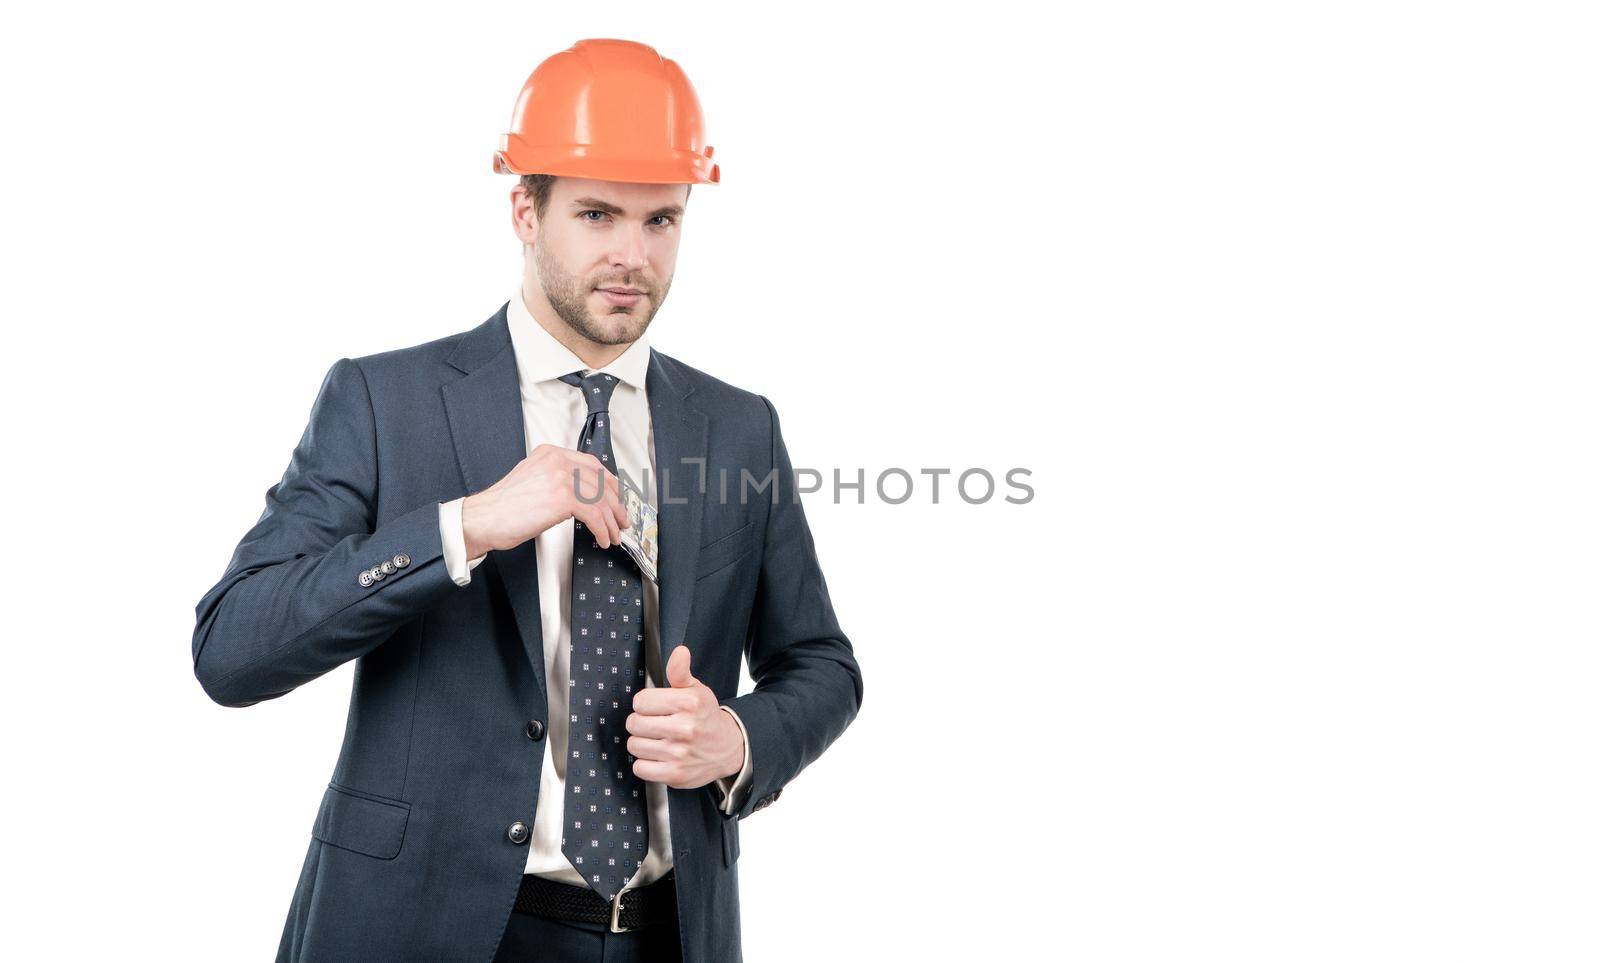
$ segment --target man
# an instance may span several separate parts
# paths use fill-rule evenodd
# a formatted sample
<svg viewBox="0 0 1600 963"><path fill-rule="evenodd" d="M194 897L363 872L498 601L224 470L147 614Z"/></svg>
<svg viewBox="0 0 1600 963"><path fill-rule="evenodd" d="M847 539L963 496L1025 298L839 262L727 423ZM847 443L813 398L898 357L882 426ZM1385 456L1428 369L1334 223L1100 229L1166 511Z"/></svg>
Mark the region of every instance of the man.
<svg viewBox="0 0 1600 963"><path fill-rule="evenodd" d="M217 584L199 601L193 648L195 675L215 702L239 707L278 697L352 659L358 660L343 748L320 807L279 949L278 960L739 960L738 821L766 806L852 722L862 701L861 672L831 607L773 405L650 348L644 335L670 289L690 185L718 181L693 91L678 66L640 43L589 39L543 62L528 79L494 167L523 176L511 193L513 227L525 250L522 283L506 304L473 330L421 345L333 364L287 470ZM629 526L620 480L636 480L658 514L657 586L619 542ZM742 651L756 688L736 698Z"/></svg>

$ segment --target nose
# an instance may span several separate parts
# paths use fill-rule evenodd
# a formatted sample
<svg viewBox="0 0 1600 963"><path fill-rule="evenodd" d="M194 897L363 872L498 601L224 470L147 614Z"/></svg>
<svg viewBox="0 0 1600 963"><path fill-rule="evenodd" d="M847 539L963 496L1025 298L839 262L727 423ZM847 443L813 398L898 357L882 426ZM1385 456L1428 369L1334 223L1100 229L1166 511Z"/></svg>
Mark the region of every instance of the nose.
<svg viewBox="0 0 1600 963"><path fill-rule="evenodd" d="M624 229L616 234L618 243L612 254L613 264L624 268L631 273L645 267L648 261L645 244L643 224L629 222Z"/></svg>

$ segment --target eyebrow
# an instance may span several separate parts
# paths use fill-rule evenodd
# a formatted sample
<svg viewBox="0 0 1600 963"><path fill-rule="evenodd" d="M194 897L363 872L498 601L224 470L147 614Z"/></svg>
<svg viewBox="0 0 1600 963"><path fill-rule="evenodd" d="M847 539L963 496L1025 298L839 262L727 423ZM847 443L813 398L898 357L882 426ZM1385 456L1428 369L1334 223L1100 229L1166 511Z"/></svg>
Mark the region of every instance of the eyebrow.
<svg viewBox="0 0 1600 963"><path fill-rule="evenodd" d="M626 216L626 211L622 208L594 197L584 197L576 199L571 202L572 209L595 209L616 216ZM684 208L679 205L670 205L658 208L650 212L646 219L652 219L657 216L666 215L677 217L681 217Z"/></svg>

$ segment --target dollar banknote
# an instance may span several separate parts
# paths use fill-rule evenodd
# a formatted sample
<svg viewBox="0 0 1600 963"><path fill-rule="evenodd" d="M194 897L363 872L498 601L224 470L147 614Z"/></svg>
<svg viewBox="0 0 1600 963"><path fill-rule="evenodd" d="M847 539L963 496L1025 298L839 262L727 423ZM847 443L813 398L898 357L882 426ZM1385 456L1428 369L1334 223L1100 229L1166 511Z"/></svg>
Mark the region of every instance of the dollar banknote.
<svg viewBox="0 0 1600 963"><path fill-rule="evenodd" d="M636 483L625 472L618 475L623 505L629 516L630 526L621 533L622 546L634 560L643 574L653 582L659 584L657 563L658 547L658 526L656 509L651 506Z"/></svg>

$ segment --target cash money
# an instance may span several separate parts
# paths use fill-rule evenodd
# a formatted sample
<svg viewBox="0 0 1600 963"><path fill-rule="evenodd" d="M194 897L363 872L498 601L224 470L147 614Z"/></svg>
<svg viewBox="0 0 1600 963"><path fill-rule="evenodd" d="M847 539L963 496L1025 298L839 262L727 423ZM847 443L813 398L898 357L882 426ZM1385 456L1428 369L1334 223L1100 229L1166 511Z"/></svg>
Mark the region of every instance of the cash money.
<svg viewBox="0 0 1600 963"><path fill-rule="evenodd" d="M623 505L629 516L630 526L621 532L621 544L638 566L643 574L653 582L659 584L657 564L658 540L657 511L649 503L639 488L626 473L618 473Z"/></svg>

